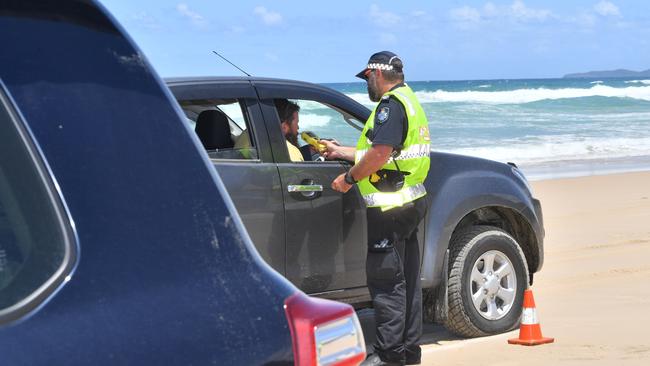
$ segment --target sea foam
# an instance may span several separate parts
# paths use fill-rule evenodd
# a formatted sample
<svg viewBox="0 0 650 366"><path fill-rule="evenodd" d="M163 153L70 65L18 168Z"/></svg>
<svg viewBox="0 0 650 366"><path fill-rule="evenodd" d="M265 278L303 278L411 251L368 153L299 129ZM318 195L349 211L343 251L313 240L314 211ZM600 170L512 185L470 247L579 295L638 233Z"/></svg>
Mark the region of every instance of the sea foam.
<svg viewBox="0 0 650 366"><path fill-rule="evenodd" d="M442 151L484 158L503 162L512 161L519 164L536 164L546 162L569 160L585 160L641 156L650 155L650 137L636 138L615 137L611 138L604 137L588 138L577 136L552 137L538 137L536 142L520 140L501 141L498 145L489 145L461 148L433 149Z"/></svg>
<svg viewBox="0 0 650 366"><path fill-rule="evenodd" d="M551 89L546 88L526 89L520 89L505 91L464 91L454 92L441 90L431 91L415 91L416 95L421 103L439 103L443 102L462 103L505 104L522 104L546 100L554 100L602 96L600 97L629 98L650 101L650 86L632 86L621 88L617 88L600 84L597 84L589 88L573 88ZM367 94L357 93L347 94L362 104L369 106L374 104L368 98Z"/></svg>
<svg viewBox="0 0 650 366"><path fill-rule="evenodd" d="M299 118L299 125L301 129L305 130L316 127L322 127L327 126L330 122L332 118L330 116L308 113L300 113Z"/></svg>
<svg viewBox="0 0 650 366"><path fill-rule="evenodd" d="M625 83L637 83L641 84L650 85L650 80L628 80L630 81L625 81Z"/></svg>

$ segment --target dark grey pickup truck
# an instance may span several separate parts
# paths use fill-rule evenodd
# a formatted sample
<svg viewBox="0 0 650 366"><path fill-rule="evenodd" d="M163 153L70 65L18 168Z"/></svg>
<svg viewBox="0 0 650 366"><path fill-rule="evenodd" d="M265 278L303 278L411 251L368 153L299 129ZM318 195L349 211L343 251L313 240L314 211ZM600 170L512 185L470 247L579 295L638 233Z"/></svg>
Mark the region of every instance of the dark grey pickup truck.
<svg viewBox="0 0 650 366"><path fill-rule="evenodd" d="M308 294L351 303L358 309L371 306L366 286L365 267L367 226L364 202L356 187L345 195L330 189L330 181L350 167L346 162L313 160L291 163L273 99L288 98L300 104L300 130L312 130L324 138L334 138L344 144L354 145L370 110L341 93L322 86L296 81L258 78L184 78L168 79L167 83L201 141L223 181L259 253L275 269ZM542 266L544 233L540 203L533 197L526 179L516 166L477 158L431 152L431 168L426 182L429 211L419 230L422 258L421 274L425 296L424 310L426 318L444 323L451 331L464 336L479 336L507 331L518 325L522 310L523 292Z"/></svg>

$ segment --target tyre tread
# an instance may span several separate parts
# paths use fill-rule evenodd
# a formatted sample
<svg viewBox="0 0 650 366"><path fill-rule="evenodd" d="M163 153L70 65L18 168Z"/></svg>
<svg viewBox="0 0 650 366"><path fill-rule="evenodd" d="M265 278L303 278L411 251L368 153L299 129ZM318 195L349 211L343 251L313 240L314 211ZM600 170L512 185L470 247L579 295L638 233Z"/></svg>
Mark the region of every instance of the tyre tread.
<svg viewBox="0 0 650 366"><path fill-rule="evenodd" d="M473 245L467 245L472 239L479 235L488 231L497 231L508 236L516 244L525 265L526 263L524 254L517 242L505 231L497 227L482 225L472 227L454 235L450 243L448 291L448 313L446 319L443 324L451 332L464 337L478 337L490 335L475 326L465 311L461 295L462 287L461 279L464 266L464 261Z"/></svg>

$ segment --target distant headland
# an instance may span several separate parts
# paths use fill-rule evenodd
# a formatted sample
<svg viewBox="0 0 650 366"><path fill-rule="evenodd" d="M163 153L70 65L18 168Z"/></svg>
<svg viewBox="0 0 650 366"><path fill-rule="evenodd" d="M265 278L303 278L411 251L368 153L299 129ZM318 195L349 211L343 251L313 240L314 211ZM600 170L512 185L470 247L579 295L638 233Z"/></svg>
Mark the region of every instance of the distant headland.
<svg viewBox="0 0 650 366"><path fill-rule="evenodd" d="M624 78L631 77L629 78L644 77L650 77L650 69L642 71L635 71L624 69L616 69L618 70L597 71L593 71L582 73L573 73L564 75L563 78Z"/></svg>

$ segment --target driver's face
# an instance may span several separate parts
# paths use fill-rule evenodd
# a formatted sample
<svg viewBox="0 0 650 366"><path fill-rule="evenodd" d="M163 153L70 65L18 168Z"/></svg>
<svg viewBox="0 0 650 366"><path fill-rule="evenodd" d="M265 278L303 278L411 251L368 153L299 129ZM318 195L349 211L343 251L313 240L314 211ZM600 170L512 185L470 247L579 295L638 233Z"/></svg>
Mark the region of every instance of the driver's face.
<svg viewBox="0 0 650 366"><path fill-rule="evenodd" d="M282 127L285 138L295 145L298 146L299 117L298 112L294 112L290 120L282 123Z"/></svg>

